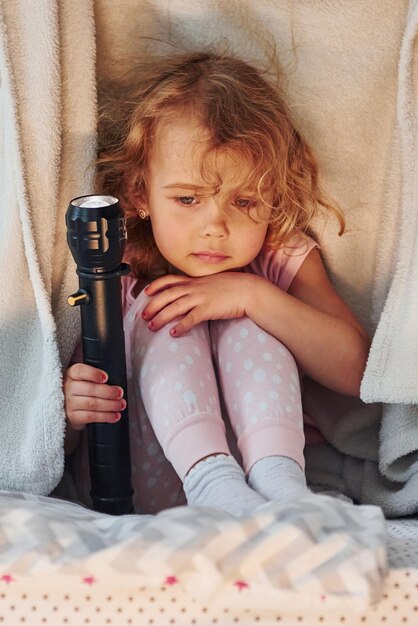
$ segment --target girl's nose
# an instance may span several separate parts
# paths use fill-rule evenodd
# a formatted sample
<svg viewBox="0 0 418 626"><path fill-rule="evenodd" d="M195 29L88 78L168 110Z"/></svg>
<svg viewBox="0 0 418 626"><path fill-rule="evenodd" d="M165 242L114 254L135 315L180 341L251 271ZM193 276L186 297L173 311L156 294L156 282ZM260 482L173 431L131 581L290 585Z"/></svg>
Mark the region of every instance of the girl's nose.
<svg viewBox="0 0 418 626"><path fill-rule="evenodd" d="M227 216L225 212L214 197L208 197L205 202L205 209L203 217L202 235L205 237L214 237L223 238L227 236L228 234Z"/></svg>

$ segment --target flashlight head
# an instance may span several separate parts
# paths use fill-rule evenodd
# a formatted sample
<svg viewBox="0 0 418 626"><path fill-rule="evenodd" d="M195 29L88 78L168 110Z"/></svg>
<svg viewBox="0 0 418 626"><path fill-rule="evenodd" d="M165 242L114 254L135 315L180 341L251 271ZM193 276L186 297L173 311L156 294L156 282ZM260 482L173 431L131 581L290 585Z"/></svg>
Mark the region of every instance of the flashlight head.
<svg viewBox="0 0 418 626"><path fill-rule="evenodd" d="M95 274L115 271L121 263L126 243L126 225L121 208L117 199L111 196L101 195L89 195L75 198L70 202L66 215L67 235L67 240L78 271Z"/></svg>

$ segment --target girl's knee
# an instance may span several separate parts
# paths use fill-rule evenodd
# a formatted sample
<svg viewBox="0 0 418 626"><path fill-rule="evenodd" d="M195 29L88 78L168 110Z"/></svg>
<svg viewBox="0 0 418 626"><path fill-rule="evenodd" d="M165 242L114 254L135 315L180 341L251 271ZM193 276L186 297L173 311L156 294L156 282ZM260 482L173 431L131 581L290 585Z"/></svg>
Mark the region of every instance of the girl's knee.
<svg viewBox="0 0 418 626"><path fill-rule="evenodd" d="M262 329L247 316L237 319L217 320L210 323L210 333L214 350L221 345L223 349L227 348L231 353L235 353L239 356L243 356L248 350L259 354L266 364L271 361L287 362L290 367L297 367L295 360L292 353L288 349L281 341Z"/></svg>

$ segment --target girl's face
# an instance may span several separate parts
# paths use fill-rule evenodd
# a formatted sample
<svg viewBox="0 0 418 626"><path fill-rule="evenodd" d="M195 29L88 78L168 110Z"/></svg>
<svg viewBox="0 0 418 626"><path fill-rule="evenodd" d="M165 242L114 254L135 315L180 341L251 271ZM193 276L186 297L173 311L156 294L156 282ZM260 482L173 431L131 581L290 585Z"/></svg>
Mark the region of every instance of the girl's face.
<svg viewBox="0 0 418 626"><path fill-rule="evenodd" d="M243 267L255 258L263 245L268 227L267 220L260 221L257 211L259 204L255 190L246 185L251 169L250 165L239 160L236 155L227 149L207 154L208 131L195 119L181 118L160 123L157 129L152 157L149 166L147 206L156 243L161 254L171 265L189 276L203 276ZM210 172L211 182L202 178L201 165L206 154L205 171Z"/></svg>

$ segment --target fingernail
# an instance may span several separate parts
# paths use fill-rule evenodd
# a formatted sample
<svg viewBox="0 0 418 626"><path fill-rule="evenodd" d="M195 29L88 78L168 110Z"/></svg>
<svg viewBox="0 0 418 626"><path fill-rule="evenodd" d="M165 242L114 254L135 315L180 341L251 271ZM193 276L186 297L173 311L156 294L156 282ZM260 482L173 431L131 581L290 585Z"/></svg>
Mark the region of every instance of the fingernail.
<svg viewBox="0 0 418 626"><path fill-rule="evenodd" d="M122 398L124 394L124 390L121 388L119 388L118 391L118 399Z"/></svg>
<svg viewBox="0 0 418 626"><path fill-rule="evenodd" d="M151 321L148 323L148 328L152 329L154 327L154 323L155 322Z"/></svg>
<svg viewBox="0 0 418 626"><path fill-rule="evenodd" d="M111 421L114 422L118 422L121 418L121 413L119 412L117 413L116 413L114 417Z"/></svg>
<svg viewBox="0 0 418 626"><path fill-rule="evenodd" d="M103 382L107 382L108 378L108 376L104 371L101 375L101 381Z"/></svg>
<svg viewBox="0 0 418 626"><path fill-rule="evenodd" d="M170 330L170 334L173 336L177 335L177 332L175 328L173 328Z"/></svg>
<svg viewBox="0 0 418 626"><path fill-rule="evenodd" d="M121 403L122 409L123 411L126 408L127 404L126 400L124 398Z"/></svg>
<svg viewBox="0 0 418 626"><path fill-rule="evenodd" d="M146 319L147 315L145 311L142 311L141 316L143 319Z"/></svg>

